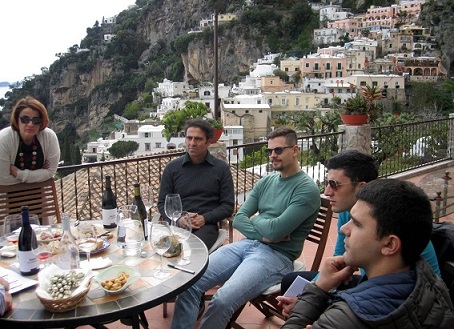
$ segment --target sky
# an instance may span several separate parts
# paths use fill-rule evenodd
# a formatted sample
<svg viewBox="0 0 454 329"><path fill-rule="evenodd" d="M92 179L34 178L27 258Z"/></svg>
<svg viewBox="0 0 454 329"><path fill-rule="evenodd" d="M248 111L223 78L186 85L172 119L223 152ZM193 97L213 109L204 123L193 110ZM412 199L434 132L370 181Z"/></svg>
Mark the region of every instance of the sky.
<svg viewBox="0 0 454 329"><path fill-rule="evenodd" d="M41 74L41 67L49 67L58 58L54 55L59 52L66 52L68 48L76 44L80 45L81 40L86 36L86 28L93 27L97 19L101 23L103 17L111 17L119 13L130 5L135 4L135 0L0 0L0 82L4 81L11 82L22 81L26 77L35 74Z"/></svg>

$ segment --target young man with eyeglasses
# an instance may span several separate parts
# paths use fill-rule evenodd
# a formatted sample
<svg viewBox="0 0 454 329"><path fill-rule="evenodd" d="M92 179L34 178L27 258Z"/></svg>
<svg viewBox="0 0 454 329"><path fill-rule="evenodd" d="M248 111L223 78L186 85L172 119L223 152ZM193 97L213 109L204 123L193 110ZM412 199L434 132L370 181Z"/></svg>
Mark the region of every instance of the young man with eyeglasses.
<svg viewBox="0 0 454 329"><path fill-rule="evenodd" d="M293 270L293 261L301 255L304 241L314 224L320 205L320 192L314 181L301 170L298 161L299 151L296 134L292 129L283 127L275 130L268 135L268 152L270 162L277 173L263 177L256 184L248 197L235 216L233 226L247 238L225 245L210 255L207 269L203 276L189 289L177 297L171 329L184 329L193 328L196 322L202 294L216 285L222 285L214 295L200 324L199 329L225 328L233 313L241 306L257 296L267 288L280 282L283 276Z"/></svg>
<svg viewBox="0 0 454 329"><path fill-rule="evenodd" d="M350 211L357 200L356 193L369 182L378 178L378 170L375 161L372 156L363 153L355 150L349 150L340 153L330 158L326 164L327 176L325 183L326 187L324 193L329 198L333 212L338 213L337 225L338 231L338 235L333 256L341 256L345 251L345 247L344 242L345 236L340 228L350 220ZM313 280L317 278L318 272L314 271L303 271L290 273L284 277L281 283L281 292L285 293L298 275L309 281ZM440 272L436 255L431 242L430 241L422 255L437 274L440 275ZM277 298L283 308L283 315L288 316L296 303L297 297L289 297L279 296ZM338 289L345 289L356 285L361 278L361 274L353 277L351 281L342 284Z"/></svg>
<svg viewBox="0 0 454 329"><path fill-rule="evenodd" d="M10 127L5 128L0 131L0 185L12 185L25 182L30 183L41 182L54 177L60 160L60 150L57 136L48 126L48 116L47 111L44 105L36 99L30 96L19 99L13 108L11 115Z"/></svg>
<svg viewBox="0 0 454 329"><path fill-rule="evenodd" d="M450 298L448 289L443 281L421 257L421 253L430 241L432 229L432 210L430 201L424 191L412 183L395 179L377 179L365 185L356 194L357 200L351 210L351 219L340 228L345 237L345 251L342 255L328 258L322 262L319 278L316 282L305 286L293 310L281 329L312 328L407 328L432 328L449 329L454 328L454 307ZM341 283L349 280L356 268L363 268L366 274L357 286L341 291L335 291Z"/></svg>

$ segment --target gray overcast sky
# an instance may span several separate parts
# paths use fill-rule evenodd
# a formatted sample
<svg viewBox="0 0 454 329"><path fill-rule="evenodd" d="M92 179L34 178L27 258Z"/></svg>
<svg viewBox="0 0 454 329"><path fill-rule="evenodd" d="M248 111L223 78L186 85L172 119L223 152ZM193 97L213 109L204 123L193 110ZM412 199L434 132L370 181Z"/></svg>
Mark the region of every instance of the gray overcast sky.
<svg viewBox="0 0 454 329"><path fill-rule="evenodd" d="M94 25L97 19L100 23L103 17L111 17L119 13L130 5L135 4L135 0L0 0L0 81L16 82L21 81L26 77L41 73L41 67L49 67L56 60L55 53L64 52L71 46L79 43L86 35L86 28Z"/></svg>

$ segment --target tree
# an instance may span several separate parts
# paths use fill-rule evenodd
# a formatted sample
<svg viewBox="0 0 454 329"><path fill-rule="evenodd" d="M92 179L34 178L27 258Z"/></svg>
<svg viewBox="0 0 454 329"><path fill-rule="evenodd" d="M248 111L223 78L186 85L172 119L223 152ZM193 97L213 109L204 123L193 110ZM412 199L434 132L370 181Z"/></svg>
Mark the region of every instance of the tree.
<svg viewBox="0 0 454 329"><path fill-rule="evenodd" d="M171 137L177 137L183 130L187 121L191 119L199 118L203 118L208 112L208 107L204 104L200 102L187 101L184 108L180 110L168 110L161 121L164 126L162 133L165 138L170 141Z"/></svg>
<svg viewBox="0 0 454 329"><path fill-rule="evenodd" d="M137 142L131 141L119 141L115 143L108 149L108 150L113 157L118 158L122 158L131 155L139 148L139 144Z"/></svg>

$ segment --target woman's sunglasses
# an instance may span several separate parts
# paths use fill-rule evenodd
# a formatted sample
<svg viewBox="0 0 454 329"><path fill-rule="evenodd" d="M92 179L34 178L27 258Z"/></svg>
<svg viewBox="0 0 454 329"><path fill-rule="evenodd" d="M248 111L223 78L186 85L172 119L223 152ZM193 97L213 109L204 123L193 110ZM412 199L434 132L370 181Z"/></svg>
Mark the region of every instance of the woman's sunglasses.
<svg viewBox="0 0 454 329"><path fill-rule="evenodd" d="M22 116L20 117L19 117L21 122L24 124L28 124L28 123L32 122L33 125L40 125L42 123L42 119L38 117L35 117L31 118L27 116Z"/></svg>

